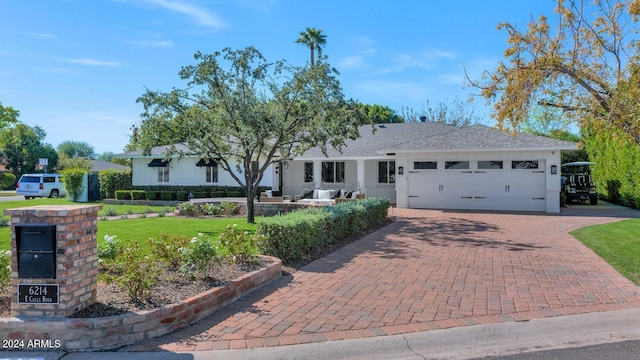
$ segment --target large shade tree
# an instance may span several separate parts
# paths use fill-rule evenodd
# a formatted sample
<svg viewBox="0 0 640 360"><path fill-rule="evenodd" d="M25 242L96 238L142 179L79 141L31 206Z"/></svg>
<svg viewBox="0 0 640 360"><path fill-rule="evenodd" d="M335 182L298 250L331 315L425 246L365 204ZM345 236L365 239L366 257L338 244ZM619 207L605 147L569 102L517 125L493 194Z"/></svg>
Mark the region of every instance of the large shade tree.
<svg viewBox="0 0 640 360"><path fill-rule="evenodd" d="M0 129L4 128L8 126L16 124L18 121L19 111L10 106L4 106L0 102Z"/></svg>
<svg viewBox="0 0 640 360"><path fill-rule="evenodd" d="M144 105L141 123L135 127L132 143L146 151L159 143L158 134L162 134L162 141L185 142L191 154L214 161L240 185L246 188L248 213L247 222L254 222L253 201L258 187L269 165L283 163L301 154L310 148L318 146L325 151L327 146L341 149L346 139L354 139L359 136L357 127L361 117L355 102L345 100L335 71L326 62L318 62L315 66L302 68L289 66L285 61L269 62L253 46L242 50L225 49L211 54L195 53L197 64L183 67L179 78L188 81L187 87L166 92L149 90L137 100ZM183 155L174 148L171 153ZM257 168L251 165L255 161L259 162Z"/></svg>
<svg viewBox="0 0 640 360"><path fill-rule="evenodd" d="M326 42L326 35L322 34L322 29L313 28L307 27L305 31L301 31L298 39L294 42L304 45L310 49L310 62L313 67L315 61L315 57L314 53L317 48L319 57L322 53L322 47Z"/></svg>
<svg viewBox="0 0 640 360"><path fill-rule="evenodd" d="M34 172L38 171L39 159L44 158L48 159L48 165L43 170L46 172L51 171L56 169L58 158L57 152L51 145L43 142L46 136L46 132L38 126L31 127L22 123L17 123L16 125L5 129L0 132L0 145L2 148L2 153L5 160L7 169L14 173L18 178L24 173Z"/></svg>
<svg viewBox="0 0 640 360"><path fill-rule="evenodd" d="M590 0L559 0L555 11L557 15L551 22L546 16L542 16L528 24L526 30L518 30L515 25L507 22L499 24L498 28L506 31L508 35L508 46L504 53L505 60L501 61L494 70L485 72L480 80L469 79L470 84L481 89L481 95L494 105L493 114L500 126L514 130L530 116L530 111L534 105L558 109L579 125L604 130L613 127L640 143L640 50L637 40L637 15L639 11L638 1Z"/></svg>

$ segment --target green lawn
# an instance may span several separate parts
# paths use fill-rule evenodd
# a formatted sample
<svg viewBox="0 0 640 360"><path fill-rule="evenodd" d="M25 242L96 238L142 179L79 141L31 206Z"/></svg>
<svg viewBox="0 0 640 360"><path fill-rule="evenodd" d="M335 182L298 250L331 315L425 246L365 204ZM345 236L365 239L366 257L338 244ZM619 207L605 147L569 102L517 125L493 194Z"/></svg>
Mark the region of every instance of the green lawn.
<svg viewBox="0 0 640 360"><path fill-rule="evenodd" d="M74 203L62 198L53 199L51 198L37 198L30 200L23 200L0 202L0 216L2 216L5 209L24 207L28 206L49 205L74 204L78 204L82 205L84 203ZM119 215L128 214L150 212L158 212L168 207L158 206L125 205L104 205L100 202L96 202L94 203L85 203L88 205L96 204L103 205L103 208L98 214L98 216L105 216L106 210L110 208L115 210ZM174 208L169 208L173 211Z"/></svg>
<svg viewBox="0 0 640 360"><path fill-rule="evenodd" d="M245 218L223 218L207 219L176 217L162 217L158 218L126 219L122 220L99 221L98 228L98 243L102 242L105 235L114 235L123 240L145 240L149 238L156 238L163 231L170 234L178 234L189 237L193 237L201 233L207 236L216 237L224 230L227 225L236 224L241 228L251 233L255 232L255 224L247 224Z"/></svg>
<svg viewBox="0 0 640 360"><path fill-rule="evenodd" d="M640 286L640 219L632 219L624 221L587 227L571 232L571 234L601 257L608 263L624 276L636 284Z"/></svg>
<svg viewBox="0 0 640 360"><path fill-rule="evenodd" d="M159 217L157 218L146 218L115 220L101 220L98 224L98 232L97 239L100 244L104 239L104 235L115 235L120 239L126 241L145 241L149 238L157 238L162 231L171 234L178 234L183 236L192 237L196 236L200 233L213 238L218 236L225 228L228 224L236 224L241 228L251 233L255 232L256 224L247 224L245 218L223 218L207 219L176 217ZM10 228L7 226L0 228L0 251L10 250Z"/></svg>

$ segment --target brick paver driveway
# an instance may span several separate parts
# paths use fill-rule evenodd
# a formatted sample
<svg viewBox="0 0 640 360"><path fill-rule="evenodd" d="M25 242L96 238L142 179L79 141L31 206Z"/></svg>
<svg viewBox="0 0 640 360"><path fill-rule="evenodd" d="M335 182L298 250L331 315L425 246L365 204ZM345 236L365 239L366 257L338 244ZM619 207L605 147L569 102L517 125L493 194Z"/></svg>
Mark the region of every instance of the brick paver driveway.
<svg viewBox="0 0 640 360"><path fill-rule="evenodd" d="M185 351L272 346L377 336L496 322L519 321L554 316L640 307L640 289L624 278L592 252L568 234L572 229L639 216L637 212L602 203L594 208L587 205L573 206L559 215L473 213L391 209L396 222L309 265L292 276L284 276L187 329L123 349L127 351L158 350Z"/></svg>

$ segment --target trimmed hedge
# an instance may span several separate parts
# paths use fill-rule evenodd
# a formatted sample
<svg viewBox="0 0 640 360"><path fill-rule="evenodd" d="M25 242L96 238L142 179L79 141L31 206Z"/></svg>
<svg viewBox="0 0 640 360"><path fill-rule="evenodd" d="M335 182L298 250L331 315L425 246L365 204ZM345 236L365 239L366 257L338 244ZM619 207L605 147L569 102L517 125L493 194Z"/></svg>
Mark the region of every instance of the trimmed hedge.
<svg viewBox="0 0 640 360"><path fill-rule="evenodd" d="M100 194L102 199L111 199L115 197L115 190L132 190L132 174L130 170L120 171L122 170L104 170L99 172Z"/></svg>
<svg viewBox="0 0 640 360"><path fill-rule="evenodd" d="M176 194L176 199L179 201L184 201L188 200L188 196L189 192L185 191L177 191Z"/></svg>
<svg viewBox="0 0 640 360"><path fill-rule="evenodd" d="M158 191L145 191L145 195L147 200L159 200L160 198L160 192Z"/></svg>
<svg viewBox="0 0 640 360"><path fill-rule="evenodd" d="M145 191L139 190L131 190L130 192L132 201L133 200L144 200L146 199L146 195Z"/></svg>
<svg viewBox="0 0 640 360"><path fill-rule="evenodd" d="M127 190L116 190L115 193L115 198L118 200L131 200L131 191Z"/></svg>
<svg viewBox="0 0 640 360"><path fill-rule="evenodd" d="M296 211L286 214L261 219L258 223L256 233L263 237L259 245L262 254L275 256L286 262L292 262L326 247L333 243L354 235L369 231L379 227L387 222L389 205L389 200L372 198L346 202L337 205Z"/></svg>
<svg viewBox="0 0 640 360"><path fill-rule="evenodd" d="M171 201L176 200L176 192L174 191L160 191L160 199L166 201Z"/></svg>

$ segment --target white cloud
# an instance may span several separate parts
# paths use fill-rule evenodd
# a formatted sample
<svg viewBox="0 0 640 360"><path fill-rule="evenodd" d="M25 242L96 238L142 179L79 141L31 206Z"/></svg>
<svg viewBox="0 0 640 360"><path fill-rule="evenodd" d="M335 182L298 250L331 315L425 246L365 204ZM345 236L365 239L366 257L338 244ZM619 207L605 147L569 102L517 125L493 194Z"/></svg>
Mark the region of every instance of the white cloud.
<svg viewBox="0 0 640 360"><path fill-rule="evenodd" d="M364 59L360 56L348 56L340 61L338 64L338 68L342 70L362 70L368 67L368 66L364 61Z"/></svg>
<svg viewBox="0 0 640 360"><path fill-rule="evenodd" d="M111 62L88 58L67 58L62 60L72 63L73 63L92 66L100 66L115 67L122 66L125 64L118 62Z"/></svg>
<svg viewBox="0 0 640 360"><path fill-rule="evenodd" d="M212 28L216 30L227 27L227 24L216 14L200 6L182 1L160 0L148 0L147 2L171 11L186 15L194 21L198 25Z"/></svg>
<svg viewBox="0 0 640 360"><path fill-rule="evenodd" d="M23 32L24 34L32 37L45 38L56 38L57 36L53 34L47 33L43 33L27 32Z"/></svg>

